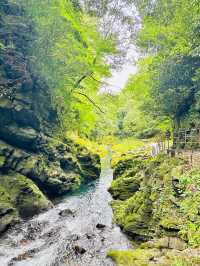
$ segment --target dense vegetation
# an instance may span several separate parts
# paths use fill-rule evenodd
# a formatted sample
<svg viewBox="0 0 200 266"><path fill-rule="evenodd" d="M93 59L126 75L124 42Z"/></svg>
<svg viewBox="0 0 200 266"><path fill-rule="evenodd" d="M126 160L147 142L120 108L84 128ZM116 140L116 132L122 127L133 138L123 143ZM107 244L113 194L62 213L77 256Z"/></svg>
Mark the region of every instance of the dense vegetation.
<svg viewBox="0 0 200 266"><path fill-rule="evenodd" d="M152 158L140 146L150 146L145 139L160 135L168 129L178 130L182 127L200 127L200 48L200 6L198 0L123 0L119 1L71 0L2 0L0 6L0 73L1 77L0 90L0 233L4 232L11 225L21 218L28 218L52 206L51 199L76 190L80 185L97 179L100 175L100 158L98 153L105 154L105 150L99 144L113 144L113 157L114 179L110 191L114 199L112 205L116 222L135 242L137 249L124 252L110 251L109 256L120 265L187 265L199 265L200 225L200 211L199 206L200 196L199 169L191 170L189 165L183 160L162 155ZM117 94L105 89L111 85L106 81L112 74L113 70L120 69L127 60L127 54L132 44L136 44L140 57L137 63L137 73L130 77L124 89ZM139 148L139 156L134 149Z"/></svg>
<svg viewBox="0 0 200 266"><path fill-rule="evenodd" d="M142 18L142 27L137 36L137 44L144 56L138 61L138 73L130 78L128 83L121 97L131 98L132 100L127 102L123 109L124 115L123 119L124 133L130 134L130 132L140 136L147 136L157 132L158 130L172 127L176 128L185 127L190 127L191 122L198 126L199 124L199 71L200 67L199 52L199 41L200 35L199 28L200 14L198 1L172 1L174 0L167 1L160 0L156 1L134 1Z"/></svg>
<svg viewBox="0 0 200 266"><path fill-rule="evenodd" d="M59 114L61 133L71 130L91 138L96 138L103 135L114 134L122 137L134 135L141 138L150 137L165 129L173 127L188 126L193 122L198 126L199 122L199 94L198 90L199 82L199 6L198 1L154 1L132 1L124 0L117 3L104 1L51 1L28 1L20 0L19 2L24 11L24 19L31 20L34 26L34 34L38 37L32 37L32 42L29 48L30 66L35 74L44 79L53 92L53 102ZM142 56L139 60L137 74L130 78L123 92L117 95L107 93L99 94L99 88L109 86L104 79L110 76L113 68L119 68L123 63L123 59L130 45L136 42ZM12 47L12 43L1 43L1 49ZM136 6L141 18L138 22L134 15ZM132 12L126 13L129 8Z"/></svg>
<svg viewBox="0 0 200 266"><path fill-rule="evenodd" d="M105 78L110 76L110 69L119 67L126 53L126 49L132 39L129 37L134 33L134 28L130 27L133 18L123 12L123 8L128 6L133 7L133 4L125 0L121 1L117 4L114 2L105 2L103 1L98 4L94 1L74 1L66 0L49 2L45 0L39 2L31 0L29 1L20 0L19 2L24 10L24 18L31 20L37 37L33 39L29 52L31 60L30 64L34 74L40 76L47 84L51 89L53 93L53 102L56 107L59 114L60 132L75 131L82 135L93 137L97 135L106 135L102 130L102 121L106 122L107 128L111 127L115 123L112 110L103 105L105 100L112 105L112 99L103 95L98 95L98 91L101 86L106 86ZM126 30L120 34L118 28L123 24ZM107 122L107 116L110 117L111 122ZM122 34L125 39L126 36L127 41L123 41ZM95 128L99 128L99 133L96 132Z"/></svg>

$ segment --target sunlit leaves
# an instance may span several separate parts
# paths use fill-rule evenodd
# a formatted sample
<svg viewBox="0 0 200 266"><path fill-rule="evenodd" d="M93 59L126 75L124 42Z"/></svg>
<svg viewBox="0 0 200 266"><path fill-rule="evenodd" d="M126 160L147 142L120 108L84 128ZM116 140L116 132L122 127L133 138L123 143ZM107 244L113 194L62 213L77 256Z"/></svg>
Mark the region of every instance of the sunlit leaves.
<svg viewBox="0 0 200 266"><path fill-rule="evenodd" d="M105 60L106 56L115 52L115 44L111 38L104 38L97 30L97 22L95 16L92 17L82 10L78 1L74 0L43 0L39 1L31 0L19 0L25 11L26 16L32 20L35 31L35 38L30 50L31 66L35 75L42 78L52 90L54 97L54 101L60 115L60 119L62 126L71 124L69 128L82 126L89 129L94 126L95 114L93 106L84 99L78 99L72 92L80 90L88 94L97 92L100 84L92 79L91 74L98 80L110 74L109 67Z"/></svg>

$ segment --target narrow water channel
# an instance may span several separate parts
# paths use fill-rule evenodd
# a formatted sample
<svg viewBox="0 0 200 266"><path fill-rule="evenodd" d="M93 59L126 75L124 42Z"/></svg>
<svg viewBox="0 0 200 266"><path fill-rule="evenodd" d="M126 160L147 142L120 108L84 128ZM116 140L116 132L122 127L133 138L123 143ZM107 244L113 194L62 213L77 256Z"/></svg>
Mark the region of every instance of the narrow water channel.
<svg viewBox="0 0 200 266"><path fill-rule="evenodd" d="M99 180L83 188L79 191L69 196L63 198L56 204L54 208L46 212L35 217L30 221L19 224L10 230L4 237L0 239L0 266L9 266L13 265L22 266L58 266L62 265L73 266L113 266L112 261L106 257L108 249L128 249L131 245L128 239L112 221L112 210L109 204L112 199L107 190L112 181L113 173L110 167L110 155L102 161L102 172Z"/></svg>

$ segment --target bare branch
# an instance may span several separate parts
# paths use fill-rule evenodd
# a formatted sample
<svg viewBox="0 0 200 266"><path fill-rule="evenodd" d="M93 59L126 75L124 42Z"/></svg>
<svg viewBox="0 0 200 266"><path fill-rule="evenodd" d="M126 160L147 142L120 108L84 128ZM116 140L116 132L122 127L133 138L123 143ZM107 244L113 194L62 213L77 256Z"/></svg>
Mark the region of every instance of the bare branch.
<svg viewBox="0 0 200 266"><path fill-rule="evenodd" d="M95 106L95 108L97 108L101 113L105 114L105 112L95 103L93 99L92 99L87 95L85 93L74 91L74 93L84 96L87 100Z"/></svg>

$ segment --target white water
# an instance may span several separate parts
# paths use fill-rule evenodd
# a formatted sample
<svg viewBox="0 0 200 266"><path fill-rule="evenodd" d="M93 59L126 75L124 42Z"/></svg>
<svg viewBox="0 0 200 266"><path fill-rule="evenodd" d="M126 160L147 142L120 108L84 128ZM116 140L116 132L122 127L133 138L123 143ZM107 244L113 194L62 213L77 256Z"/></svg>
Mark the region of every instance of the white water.
<svg viewBox="0 0 200 266"><path fill-rule="evenodd" d="M0 241L0 266L9 266L13 265L22 266L58 266L62 265L73 266L112 266L113 262L105 256L109 249L128 249L131 245L128 239L112 221L112 210L109 204L112 199L107 190L112 181L113 175L112 170L108 167L109 157L104 161L104 165L100 179L94 183L84 188L80 191L70 196L66 197L51 210L33 218L32 220L19 225L9 231ZM58 212L65 209L69 209L75 211L75 217L71 216L61 217ZM75 246L83 247L86 251L84 255L77 254L74 250ZM105 229L100 230L95 227L99 223L106 225Z"/></svg>

